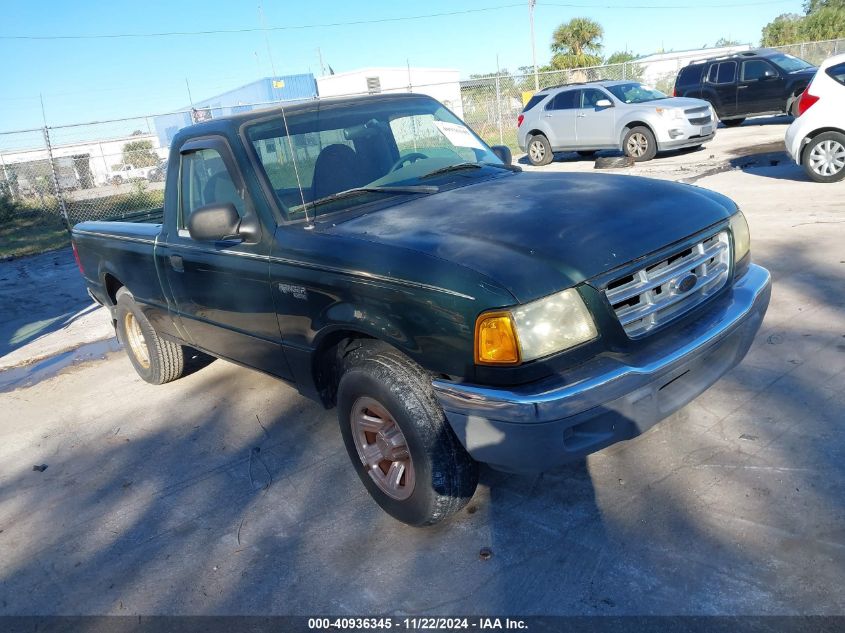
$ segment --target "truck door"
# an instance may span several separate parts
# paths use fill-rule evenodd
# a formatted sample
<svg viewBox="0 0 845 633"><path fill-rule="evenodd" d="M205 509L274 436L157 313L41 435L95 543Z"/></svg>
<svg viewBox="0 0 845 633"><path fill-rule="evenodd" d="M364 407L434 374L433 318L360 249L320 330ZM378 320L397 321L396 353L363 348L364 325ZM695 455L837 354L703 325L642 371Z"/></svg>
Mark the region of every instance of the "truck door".
<svg viewBox="0 0 845 633"><path fill-rule="evenodd" d="M566 90L557 94L553 99L548 102L542 115L542 119L546 123L546 127L549 131L549 140L554 150L574 149L576 145L576 115L580 90Z"/></svg>
<svg viewBox="0 0 845 633"><path fill-rule="evenodd" d="M711 64L709 71L705 80L706 92L712 95L710 100L721 119L729 118L737 114L737 61L725 61Z"/></svg>
<svg viewBox="0 0 845 633"><path fill-rule="evenodd" d="M773 65L762 59L742 61L738 90L737 105L739 113L756 114L782 111L786 106L785 80Z"/></svg>
<svg viewBox="0 0 845 633"><path fill-rule="evenodd" d="M177 156L180 163L169 168L164 230L156 250L158 266L168 285L175 308L192 343L216 355L257 368L283 378L292 377L284 356L269 280L269 259L276 222L262 217L253 202L227 142L223 137L214 136L185 142ZM259 226L258 236L249 241L233 240L215 242L195 241L186 228L191 213L209 203L232 202L245 222Z"/></svg>
<svg viewBox="0 0 845 633"><path fill-rule="evenodd" d="M612 107L600 107L596 104L602 100L612 101L611 97L601 90L594 88L586 88L581 90L580 106L577 112L576 121L577 144L578 148L593 149L618 146L618 139L614 124L616 109Z"/></svg>

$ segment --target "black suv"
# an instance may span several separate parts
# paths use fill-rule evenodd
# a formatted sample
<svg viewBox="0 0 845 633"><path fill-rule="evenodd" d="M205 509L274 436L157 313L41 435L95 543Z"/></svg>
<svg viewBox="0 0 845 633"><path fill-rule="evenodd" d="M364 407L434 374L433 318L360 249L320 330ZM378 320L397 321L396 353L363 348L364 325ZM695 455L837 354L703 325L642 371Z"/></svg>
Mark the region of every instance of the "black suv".
<svg viewBox="0 0 845 633"><path fill-rule="evenodd" d="M793 108L801 94L812 79L817 69L802 59L772 49L761 49L695 62L681 69L676 79L674 96L699 98L709 101L713 106L720 120L727 126L740 125L746 117L782 113L793 114Z"/></svg>

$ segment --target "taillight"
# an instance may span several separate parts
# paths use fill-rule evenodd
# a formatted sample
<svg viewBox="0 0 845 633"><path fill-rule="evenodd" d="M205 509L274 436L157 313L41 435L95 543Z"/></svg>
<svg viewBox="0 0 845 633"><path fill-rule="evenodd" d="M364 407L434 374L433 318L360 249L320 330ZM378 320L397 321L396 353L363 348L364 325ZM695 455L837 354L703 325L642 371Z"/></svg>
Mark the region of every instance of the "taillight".
<svg viewBox="0 0 845 633"><path fill-rule="evenodd" d="M678 96L677 91L677 86L673 87L673 92L672 96L675 97L677 97Z"/></svg>
<svg viewBox="0 0 845 633"><path fill-rule="evenodd" d="M79 269L80 273L84 276L84 269L79 256L76 243L73 241L71 241L73 254L76 263Z"/></svg>
<svg viewBox="0 0 845 633"><path fill-rule="evenodd" d="M517 126L520 127L524 120L524 115L522 114L521 113L518 117Z"/></svg>
<svg viewBox="0 0 845 633"><path fill-rule="evenodd" d="M819 101L820 97L813 95L809 93L809 88L806 88L799 98L797 109L799 117L804 113L813 105L818 101Z"/></svg>

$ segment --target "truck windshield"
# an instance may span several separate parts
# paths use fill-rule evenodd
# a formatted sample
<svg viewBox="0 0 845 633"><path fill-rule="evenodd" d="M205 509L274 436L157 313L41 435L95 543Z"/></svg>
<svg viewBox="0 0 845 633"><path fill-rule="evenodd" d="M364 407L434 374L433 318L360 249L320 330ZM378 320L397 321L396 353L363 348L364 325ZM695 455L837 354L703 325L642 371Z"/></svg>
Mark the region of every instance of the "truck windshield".
<svg viewBox="0 0 845 633"><path fill-rule="evenodd" d="M797 57L788 54L778 53L770 56L768 59L786 72L789 73L813 68L813 65Z"/></svg>
<svg viewBox="0 0 845 633"><path fill-rule="evenodd" d="M629 82L631 83L620 84L604 87L608 90L618 99L626 104L641 103L667 98L667 95L655 89L648 87L636 82Z"/></svg>
<svg viewBox="0 0 845 633"><path fill-rule="evenodd" d="M287 108L286 120L279 114L248 127L246 133L264 170L279 204L289 220L299 219L307 213L315 215L345 209L390 196L433 193L433 186L466 178L482 169L445 169L450 167L470 165L504 167L500 160L480 138L440 103L428 96L379 96L353 101L327 101Z"/></svg>

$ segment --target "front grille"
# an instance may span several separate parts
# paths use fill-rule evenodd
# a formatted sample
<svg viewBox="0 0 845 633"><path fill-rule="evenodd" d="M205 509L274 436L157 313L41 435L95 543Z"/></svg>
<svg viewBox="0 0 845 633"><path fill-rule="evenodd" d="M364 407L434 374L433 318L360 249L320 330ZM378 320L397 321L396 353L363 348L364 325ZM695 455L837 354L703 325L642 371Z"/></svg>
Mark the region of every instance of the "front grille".
<svg viewBox="0 0 845 633"><path fill-rule="evenodd" d="M684 111L690 124L699 126L708 124L712 122L711 112L709 107L704 106L702 107L691 108Z"/></svg>
<svg viewBox="0 0 845 633"><path fill-rule="evenodd" d="M728 233L723 231L634 272L614 280L606 286L604 293L614 310L619 321L630 338L636 338L677 318L699 304L722 288L726 283L729 273L730 251Z"/></svg>

